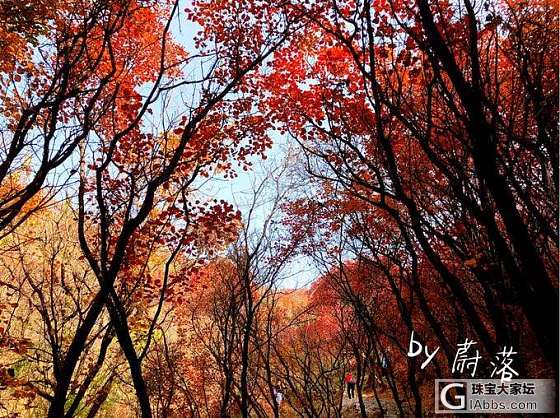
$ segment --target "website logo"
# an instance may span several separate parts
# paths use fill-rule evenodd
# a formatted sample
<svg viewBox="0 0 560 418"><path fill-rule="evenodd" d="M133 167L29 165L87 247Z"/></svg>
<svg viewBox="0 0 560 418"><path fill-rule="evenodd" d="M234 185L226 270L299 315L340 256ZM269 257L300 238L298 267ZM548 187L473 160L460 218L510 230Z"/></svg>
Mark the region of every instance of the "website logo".
<svg viewBox="0 0 560 418"><path fill-rule="evenodd" d="M505 414L509 413L520 414L542 414L555 412L555 384L553 379L513 379L507 382L497 379L436 379L435 384L435 412L439 414L444 413L476 413L480 414L491 413Z"/></svg>

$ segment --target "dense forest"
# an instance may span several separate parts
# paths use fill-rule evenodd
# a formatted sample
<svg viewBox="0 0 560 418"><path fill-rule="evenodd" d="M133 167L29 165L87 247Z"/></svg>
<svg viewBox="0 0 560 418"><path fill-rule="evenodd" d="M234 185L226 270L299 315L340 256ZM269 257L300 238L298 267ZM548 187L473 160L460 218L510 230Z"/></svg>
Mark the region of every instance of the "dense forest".
<svg viewBox="0 0 560 418"><path fill-rule="evenodd" d="M92 418L97 417L421 417L434 415L434 379L499 376L499 354L509 358L502 368L521 378L558 380L558 166L558 4L543 0L0 0L0 417Z"/></svg>

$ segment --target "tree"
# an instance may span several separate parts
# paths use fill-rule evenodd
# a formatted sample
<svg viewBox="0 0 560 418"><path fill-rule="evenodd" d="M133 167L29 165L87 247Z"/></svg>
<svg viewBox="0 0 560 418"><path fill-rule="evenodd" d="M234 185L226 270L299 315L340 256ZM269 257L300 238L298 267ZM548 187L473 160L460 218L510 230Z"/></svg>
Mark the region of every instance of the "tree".
<svg viewBox="0 0 560 418"><path fill-rule="evenodd" d="M100 287L77 327L66 351L61 356L57 380L49 411L51 418L74 413L66 408L70 382L93 329L105 306L111 319L111 327L128 361L143 416L152 416L141 368L162 305L167 297L170 265L181 251L200 247L201 233L213 234L217 244L231 236L236 215L224 201L211 206L191 200L195 179L217 170L232 175L231 160L248 167L247 155L262 152L269 146L269 141L239 141L245 122L254 128L267 126L263 119L252 115L245 94L252 88L245 75L256 72L261 63L282 43L292 28L295 14L288 15L281 5L247 1L244 14L240 16L234 3L217 7L210 2L197 2L186 13L203 30L195 41L198 52L189 55L171 39L170 28L179 6L178 2L109 1L87 4L68 2L58 8L36 1L36 12L47 11L45 16L34 16L30 5L21 5L19 12L3 4L2 11L8 25L3 33L15 37L22 46L44 41L36 58L30 49L6 59L4 83L8 86L2 96L5 153L0 169L0 178L3 185L0 228L7 234L60 193L70 191L69 184L77 181L78 235L83 254ZM142 242L144 238L169 249L155 316L147 334L145 348L137 354L127 320L134 306L139 284L153 290L155 283L145 283L146 266L155 253ZM158 103L166 104L171 92L187 85L193 102L183 104L181 115L174 115L169 126L164 112L161 116L164 126L158 126L151 107ZM242 21L252 16L256 19L252 32L242 30ZM229 110L238 117L229 120L224 117ZM22 171L21 163L28 155L31 159Z"/></svg>
<svg viewBox="0 0 560 418"><path fill-rule="evenodd" d="M12 354L2 356L2 370L12 370L13 377L7 376L6 385L12 388L12 393L3 400L3 405L11 405L6 412L13 411L19 399L23 399L46 415L47 405L53 402L54 389L61 379L60 372L64 356L70 342L71 331L82 324L90 300L95 294L96 282L85 262L80 260L80 250L76 238L76 227L71 207L65 202L48 209L42 208L29 217L25 224L2 241L0 263L3 280L0 284L5 305L2 311L4 322L2 328L2 348ZM71 416L84 407L84 401L97 391L102 391L107 382L111 381L119 365L118 355L111 347L114 335L106 314L102 313L78 359L77 371L72 377L70 384L72 395L67 414Z"/></svg>
<svg viewBox="0 0 560 418"><path fill-rule="evenodd" d="M271 411L275 416L279 416L279 406L274 395L277 375L273 363L274 347L279 341L281 330L290 326L280 319L277 313L278 300L286 268L296 254L297 242L285 247L279 220L280 206L289 188L281 185L286 168L282 167L272 171L250 191L246 210L237 240L229 246L225 256L211 261L194 280L197 289L189 295L187 305L179 308L178 316L184 337L192 346L203 343L202 357L210 358L212 362L205 361L204 394L212 393L213 404L207 413L224 417L233 416L237 409L244 416L267 416ZM201 375L200 371L189 374Z"/></svg>
<svg viewBox="0 0 560 418"><path fill-rule="evenodd" d="M15 416L23 409L53 418L105 415L153 417L190 416L341 416L347 413L343 378L348 370L355 372L360 416L367 417L372 391L381 414L424 416L432 397L431 378L468 376L455 368L455 345L474 338L483 357L493 356L503 345L517 347L520 373L558 378L558 306L558 9L549 2L446 0L329 1L195 0L184 7L179 0L4 1L0 5L0 297L0 415ZM266 159L275 140L284 136L293 145L283 166L268 170L264 181L254 183L247 202L208 197L212 186L232 183L241 171L252 170L256 158ZM411 333L419 342L442 349L426 370L406 353ZM294 274L313 282L308 288L291 289L284 279ZM301 255L314 272L293 272Z"/></svg>
<svg viewBox="0 0 560 418"><path fill-rule="evenodd" d="M557 339L544 325L549 318L557 318L556 268L547 261L556 258L557 248L549 239L556 234L557 224L553 217L557 210L554 180L555 158L550 151L558 145L557 133L540 124L535 114L552 111L552 99L558 90L556 77L545 77L555 70L538 51L547 50L550 57L556 57L557 46L551 35L556 24L553 8L543 2L537 8L503 3L475 9L469 0L455 7L449 3L420 1L413 5L390 2L375 5L371 2L292 4L305 15L314 30L307 30L296 43L302 47L285 46L276 56L273 73L262 84L271 93L263 105L300 144L309 173L346 198L371 207L369 218L389 219L407 250L406 266L412 278L418 278L420 263L426 262L438 273L439 287L451 293L489 354L494 352L498 344L507 344L511 337L502 325L522 311L550 367L555 370ZM510 66L513 50L523 51L525 64ZM538 85L541 99L534 101L524 99L532 85ZM475 293L485 294L483 310L474 303ZM533 39L536 50L529 46L528 39Z"/></svg>
<svg viewBox="0 0 560 418"><path fill-rule="evenodd" d="M0 184L3 190L0 205L0 230L5 235L22 223L35 209L46 205L64 188L75 180L75 168L72 159L79 145L88 142L100 123L106 120L114 102L125 100L135 88L155 77L146 70L146 55L152 54L151 49L144 48L144 57L139 59L138 50L124 45L125 39L143 25L162 26L156 21L166 14L165 7L156 9L135 1L95 1L85 5L81 2L68 1L61 3L36 0L29 2L3 1L0 12L2 22L1 43L9 45L0 65L2 89L0 100L2 115L2 155L0 161ZM155 40L136 41L136 46L149 43ZM126 63L136 60L138 64L130 66ZM158 62L157 52L150 57Z"/></svg>

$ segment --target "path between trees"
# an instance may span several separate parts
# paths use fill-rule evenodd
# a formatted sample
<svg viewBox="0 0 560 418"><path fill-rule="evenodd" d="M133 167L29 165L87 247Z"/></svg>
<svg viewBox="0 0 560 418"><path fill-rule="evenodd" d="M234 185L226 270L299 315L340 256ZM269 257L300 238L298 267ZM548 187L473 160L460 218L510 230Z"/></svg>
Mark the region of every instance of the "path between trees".
<svg viewBox="0 0 560 418"><path fill-rule="evenodd" d="M379 417L386 416L384 417L398 417L397 409L392 399L388 398L385 394L380 394L380 402L385 412L384 416L381 412L373 392L363 393L363 398L368 418ZM343 401L343 416L347 418L356 418L360 417L359 407L357 403L357 397L351 400L345 395Z"/></svg>

